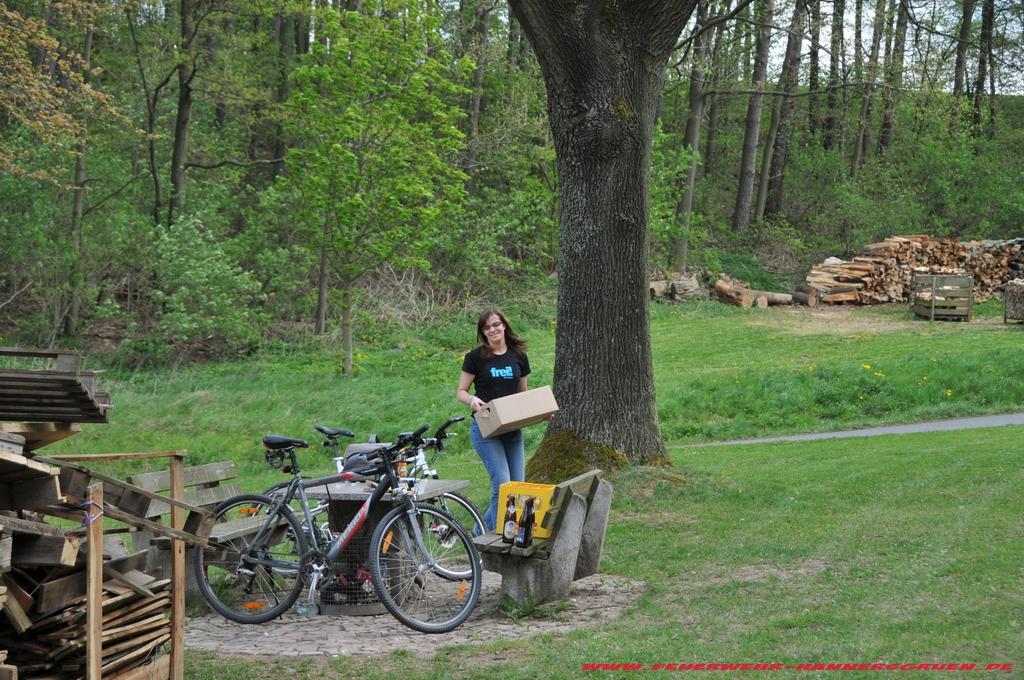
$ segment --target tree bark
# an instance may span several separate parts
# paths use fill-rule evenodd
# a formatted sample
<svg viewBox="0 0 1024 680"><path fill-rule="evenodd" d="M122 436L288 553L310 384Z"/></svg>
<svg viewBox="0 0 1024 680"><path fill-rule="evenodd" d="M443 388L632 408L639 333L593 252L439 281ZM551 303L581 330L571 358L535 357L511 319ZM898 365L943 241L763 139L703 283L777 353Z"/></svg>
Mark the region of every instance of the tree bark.
<svg viewBox="0 0 1024 680"><path fill-rule="evenodd" d="M341 306L342 318L342 343L344 353L342 371L345 376L351 375L353 368L353 356L354 352L353 331L353 327L354 305L352 295L351 286L347 286L342 292L342 302Z"/></svg>
<svg viewBox="0 0 1024 680"><path fill-rule="evenodd" d="M684 147L690 155L682 196L676 206L675 216L682 232L676 244L674 260L674 268L680 271L684 270L689 246L689 234L697 170L699 163L698 150L704 102L704 80L710 42L712 37L710 31L703 31L709 12L710 0L699 0L695 30L699 32L693 46L693 59L688 100L689 109L684 136Z"/></svg>
<svg viewBox="0 0 1024 680"><path fill-rule="evenodd" d="M882 34L884 27L886 14L885 9L886 0L877 0L874 17L871 49L867 67L867 79L862 97L860 112L858 120L858 129L851 162L851 177L855 177L869 144L869 124L871 117L876 80L878 75L879 54Z"/></svg>
<svg viewBox="0 0 1024 680"><path fill-rule="evenodd" d="M479 127L484 88L484 81L489 35L490 16L494 6L488 1L476 8L476 46L474 58L476 63L468 120L469 130L467 137L465 161L463 165L469 177L469 187L472 192L473 180L479 152Z"/></svg>
<svg viewBox="0 0 1024 680"><path fill-rule="evenodd" d="M970 37L974 13L976 5L976 0L963 0L962 9L955 55L953 95L958 102L965 93L967 53L970 42ZM960 113L956 112L955 115L958 120Z"/></svg>
<svg viewBox="0 0 1024 680"><path fill-rule="evenodd" d="M855 0L855 25L854 46L853 50L854 56L854 82L863 82L863 51L862 47L863 43L862 27L863 21L863 0Z"/></svg>
<svg viewBox="0 0 1024 680"><path fill-rule="evenodd" d="M177 67L178 85L178 100L174 126L170 178L170 192L167 221L167 225L173 224L175 218L179 217L184 205L186 184L185 169L189 147L190 122L193 103L192 81L196 72L194 45L195 31L192 0L180 0L180 62Z"/></svg>
<svg viewBox="0 0 1024 680"><path fill-rule="evenodd" d="M879 154L883 153L892 143L895 109L899 91L902 86L905 51L905 42L909 19L909 15L905 0L899 0L898 7L898 13L892 53L887 74L884 96L885 105L879 138Z"/></svg>
<svg viewBox="0 0 1024 680"><path fill-rule="evenodd" d="M758 35L752 83L754 93L750 95L744 129L744 138L736 200L732 223L733 232L738 235L746 232L749 226L755 174L763 97L761 93L764 89L766 81L768 55L771 37L770 26L773 20L773 0L761 0L758 18Z"/></svg>
<svg viewBox="0 0 1024 680"><path fill-rule="evenodd" d="M761 174L759 181L755 215L756 220L762 220L770 202L770 213L778 213L781 209L784 171L788 155L794 99L798 84L798 72L803 42L803 29L806 7L802 0L796 0L787 39L787 46L779 81L780 94L775 97L768 134L765 140Z"/></svg>
<svg viewBox="0 0 1024 680"><path fill-rule="evenodd" d="M595 0L566 3L544 0L511 0L510 4L539 60L547 87L549 120L555 145L561 190L557 318L554 389L561 408L552 421L545 442L556 432L568 431L587 441L622 451L633 464L665 460L656 410L649 326L647 269L650 155L657 104L664 81L667 59L696 4L695 0L638 0L632 3L611 3Z"/></svg>
<svg viewBox="0 0 1024 680"><path fill-rule="evenodd" d="M318 284L318 291L314 335L322 335L326 333L327 321L327 299L329 291L328 281L330 268L329 248L327 234L327 228L325 227L320 249L320 255L317 280Z"/></svg>
<svg viewBox="0 0 1024 680"><path fill-rule="evenodd" d="M708 177L712 171L716 156L716 139L718 131L719 112L720 108L719 102L721 98L716 95L704 95L704 103L708 110L708 116L707 131L702 154L703 166L703 176ZM715 31L714 43L711 49L711 61L709 69L709 79L713 88L722 81L721 57L722 45L727 28L727 22L721 22L716 26ZM730 0L725 0L722 12L729 12Z"/></svg>
<svg viewBox="0 0 1024 680"><path fill-rule="evenodd" d="M843 17L845 10L845 0L834 0L833 5L832 26L830 46L830 59L828 89L826 99L826 106L827 110L822 139L822 146L826 149L831 149L837 144L837 129L839 125L839 118L838 91L840 83L841 63L844 46L844 24Z"/></svg>
<svg viewBox="0 0 1024 680"><path fill-rule="evenodd" d="M72 257L69 268L66 312L64 317L63 334L71 337L77 333L81 307L81 298L83 294L83 282L85 277L83 261L84 255L83 238L82 234L86 177L85 168L85 141L79 141L76 150L76 159L73 179L72 210L70 228L72 248ZM89 83L89 73L91 66L91 53L94 29L90 24L86 30L82 59L84 70L82 76L85 83Z"/></svg>
<svg viewBox="0 0 1024 680"><path fill-rule="evenodd" d="M819 74L819 60L821 23L820 0L809 0L810 13L811 17L810 26L810 41L808 79L808 89L810 93L808 100L808 131L812 137L817 133L820 125L817 108L818 104L818 97L815 93L820 89Z"/></svg>
<svg viewBox="0 0 1024 680"><path fill-rule="evenodd" d="M986 90L986 84L990 62L994 16L994 0L983 0L982 11L982 22L979 45L978 68L974 85L972 115L972 131L975 138L980 138L982 134L982 104ZM976 153L980 153L980 148L976 147Z"/></svg>

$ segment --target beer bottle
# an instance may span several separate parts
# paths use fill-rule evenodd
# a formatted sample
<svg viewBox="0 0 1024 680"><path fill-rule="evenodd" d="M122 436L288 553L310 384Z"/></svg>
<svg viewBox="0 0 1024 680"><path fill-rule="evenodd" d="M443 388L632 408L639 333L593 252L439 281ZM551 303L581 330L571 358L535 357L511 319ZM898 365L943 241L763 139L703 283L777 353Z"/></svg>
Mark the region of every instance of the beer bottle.
<svg viewBox="0 0 1024 680"><path fill-rule="evenodd" d="M502 537L503 542L508 543L513 543L516 535L516 509L515 496L509 493L507 503L503 526Z"/></svg>
<svg viewBox="0 0 1024 680"><path fill-rule="evenodd" d="M529 496L524 503L524 507L515 541L515 546L521 548L525 548L531 545L535 518L535 512L534 508L535 498Z"/></svg>

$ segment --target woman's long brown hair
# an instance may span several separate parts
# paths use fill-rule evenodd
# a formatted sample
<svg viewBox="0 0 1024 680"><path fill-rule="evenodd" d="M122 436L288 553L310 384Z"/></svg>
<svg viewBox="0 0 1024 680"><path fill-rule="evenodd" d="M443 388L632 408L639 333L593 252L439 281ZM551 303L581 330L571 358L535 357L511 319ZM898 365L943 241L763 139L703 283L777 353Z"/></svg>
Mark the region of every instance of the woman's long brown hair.
<svg viewBox="0 0 1024 680"><path fill-rule="evenodd" d="M501 311L495 308L491 308L484 311L480 316L477 323L477 337L481 344L481 359L488 360L493 356L490 349L484 329L487 321L491 316L498 316L505 329L505 337L506 345L520 356L524 356L526 351L527 345L526 341L519 337L514 331Z"/></svg>

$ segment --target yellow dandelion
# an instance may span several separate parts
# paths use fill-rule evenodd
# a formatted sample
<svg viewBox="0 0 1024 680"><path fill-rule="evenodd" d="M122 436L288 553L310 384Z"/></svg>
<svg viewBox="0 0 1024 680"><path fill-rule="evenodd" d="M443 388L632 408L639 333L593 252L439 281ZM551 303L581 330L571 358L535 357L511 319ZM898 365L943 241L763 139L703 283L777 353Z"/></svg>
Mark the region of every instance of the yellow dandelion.
<svg viewBox="0 0 1024 680"><path fill-rule="evenodd" d="M928 380L928 376L926 374L924 377L923 375L921 379L924 381L926 381Z"/></svg>
<svg viewBox="0 0 1024 680"><path fill-rule="evenodd" d="M869 370L873 367L869 364L865 363L862 367L865 370Z"/></svg>
<svg viewBox="0 0 1024 680"><path fill-rule="evenodd" d="M950 398L953 394L953 390L951 388L947 388L945 391L945 395Z"/></svg>
<svg viewBox="0 0 1024 680"><path fill-rule="evenodd" d="M864 395L859 395L859 400L863 400L865 399Z"/></svg>
<svg viewBox="0 0 1024 680"><path fill-rule="evenodd" d="M880 371L876 371L872 374L878 377L885 377L885 376L884 372Z"/></svg>

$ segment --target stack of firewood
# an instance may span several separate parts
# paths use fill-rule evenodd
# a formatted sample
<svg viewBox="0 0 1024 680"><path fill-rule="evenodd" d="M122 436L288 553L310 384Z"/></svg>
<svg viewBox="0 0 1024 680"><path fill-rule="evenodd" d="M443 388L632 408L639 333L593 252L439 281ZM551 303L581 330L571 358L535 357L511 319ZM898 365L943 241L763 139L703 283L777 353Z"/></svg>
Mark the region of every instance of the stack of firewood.
<svg viewBox="0 0 1024 680"><path fill-rule="evenodd" d="M649 294L651 299L657 301L681 301L689 299L707 298L707 291L701 284L698 274L662 271L658 271L651 276L649 282Z"/></svg>
<svg viewBox="0 0 1024 680"><path fill-rule="evenodd" d="M912 281L914 273L951 274L970 274L974 276L974 300L982 301L1001 291L1006 281L1024 273L1024 240L959 242L947 239L937 240L925 235L892 236L881 242L868 244L861 253L848 261L832 258L812 268L806 279L796 290L801 293L814 296L824 303L856 303L907 302L913 295Z"/></svg>
<svg viewBox="0 0 1024 680"><path fill-rule="evenodd" d="M170 621L166 615L170 607L170 579L159 581L149 579L148 584L139 587L140 593L126 587L120 594L107 583L103 600L101 672L104 678L115 678L152 659L170 639ZM85 597L80 596L48 614L32 620L25 633L18 635L4 634L3 643L9 651L9 660L19 667L19 678L77 678L85 675L86 660L87 615Z"/></svg>
<svg viewBox="0 0 1024 680"><path fill-rule="evenodd" d="M71 501L60 481L60 469L20 454L23 438L5 434L0 440L0 611L0 678L45 678L49 680L85 677L88 630L100 630L102 654L101 669L104 680L122 677L152 660L170 641L171 621L167 616L171 605L170 580L159 580L145 573L147 551L129 552L116 528L94 547L88 543L86 516L98 517L98 511ZM89 553L102 550L103 593L101 626L89 629L86 604ZM61 525L48 520L51 516L65 520Z"/></svg>
<svg viewBox="0 0 1024 680"><path fill-rule="evenodd" d="M1004 302L1005 319L1009 320L1024 321L1024 278L1020 278L1009 281L1006 286Z"/></svg>

